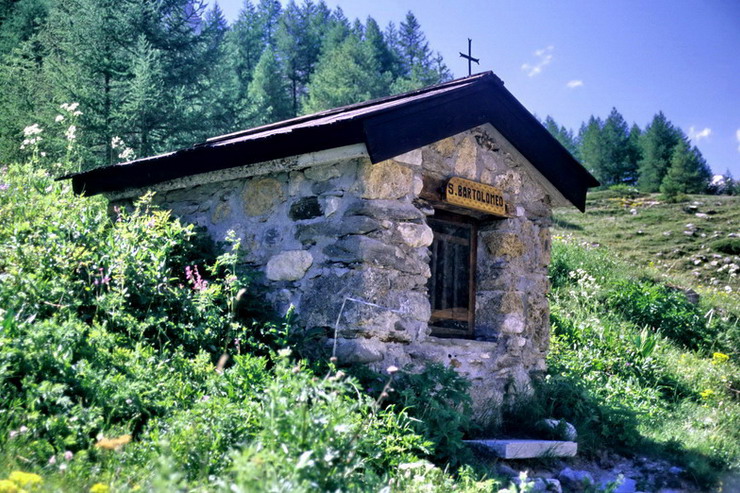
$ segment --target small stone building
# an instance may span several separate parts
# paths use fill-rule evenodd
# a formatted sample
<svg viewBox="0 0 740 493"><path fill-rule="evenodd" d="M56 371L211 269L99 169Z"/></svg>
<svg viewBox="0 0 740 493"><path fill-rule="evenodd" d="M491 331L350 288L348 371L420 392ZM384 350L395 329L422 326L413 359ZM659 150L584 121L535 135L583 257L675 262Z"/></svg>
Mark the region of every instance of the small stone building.
<svg viewBox="0 0 740 493"><path fill-rule="evenodd" d="M72 175L74 191L89 195L103 193L113 202L127 202L149 190L156 190L155 201L184 220L205 227L215 240L222 240L228 230L234 230L246 248L246 261L256 267L274 308L282 312L293 306L301 326L325 330L327 344L342 363L366 363L378 368L441 362L469 378L479 417L498 407L506 394L528 389L531 375L544 370L549 341L548 277L551 207L570 203L583 211L587 189L599 184L504 87L502 81L489 72L412 92L340 108L214 138L184 150Z"/></svg>

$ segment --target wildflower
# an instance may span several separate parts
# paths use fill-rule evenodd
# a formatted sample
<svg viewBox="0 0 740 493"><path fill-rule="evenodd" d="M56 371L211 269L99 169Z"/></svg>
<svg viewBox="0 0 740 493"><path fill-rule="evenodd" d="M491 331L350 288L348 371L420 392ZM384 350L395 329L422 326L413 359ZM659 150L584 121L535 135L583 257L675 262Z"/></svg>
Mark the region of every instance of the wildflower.
<svg viewBox="0 0 740 493"><path fill-rule="evenodd" d="M118 157L122 159L127 160L133 158L134 154L134 153L133 149L127 147L127 148L123 149L121 153L119 153Z"/></svg>
<svg viewBox="0 0 740 493"><path fill-rule="evenodd" d="M42 133L43 129L37 124L33 124L33 125L25 127L23 131L25 137L33 137L34 135L38 135Z"/></svg>
<svg viewBox="0 0 740 493"><path fill-rule="evenodd" d="M186 265L185 269L186 279L193 285L193 289L199 291L203 291L208 287L208 282L202 279L199 273L197 266L192 267Z"/></svg>
<svg viewBox="0 0 740 493"><path fill-rule="evenodd" d="M726 354L719 352L714 352L712 358L712 364L722 364L728 361L730 357Z"/></svg>
<svg viewBox="0 0 740 493"><path fill-rule="evenodd" d="M51 465L55 465L56 463L56 456L52 455L48 461L48 464Z"/></svg>
<svg viewBox="0 0 740 493"><path fill-rule="evenodd" d="M96 483L90 487L89 493L108 493L110 490L109 486L105 484L101 483Z"/></svg>
<svg viewBox="0 0 740 493"><path fill-rule="evenodd" d="M72 451L67 450L64 454L64 458L66 461L70 461L72 460L74 455Z"/></svg>
<svg viewBox="0 0 740 493"><path fill-rule="evenodd" d="M0 493L19 493L21 491L15 483L6 479L2 479L4 480L0 480Z"/></svg>
<svg viewBox="0 0 740 493"><path fill-rule="evenodd" d="M65 117L61 114L58 114L55 119L55 122L59 123L60 122L64 121Z"/></svg>
<svg viewBox="0 0 740 493"><path fill-rule="evenodd" d="M62 463L59 467L59 471L63 472L66 471L67 467L68 467L66 463Z"/></svg>
<svg viewBox="0 0 740 493"><path fill-rule="evenodd" d="M9 188L9 184L5 183L1 183L3 184L0 184L0 191L3 191L8 189Z"/></svg>
<svg viewBox="0 0 740 493"><path fill-rule="evenodd" d="M28 473L20 471L14 471L9 475L8 479L17 485L22 488L32 488L39 485L43 483L42 477L36 474L32 473Z"/></svg>
<svg viewBox="0 0 740 493"><path fill-rule="evenodd" d="M74 113L77 109L79 105L79 103L76 102L72 103L64 103L59 107L71 113Z"/></svg>
<svg viewBox="0 0 740 493"><path fill-rule="evenodd" d="M72 141L76 139L76 131L77 127L74 125L70 125L65 133L65 138L66 136L67 140Z"/></svg>
<svg viewBox="0 0 740 493"><path fill-rule="evenodd" d="M111 148L116 149L124 146L124 142L123 141L120 137L116 136L112 138L111 143Z"/></svg>
<svg viewBox="0 0 740 493"><path fill-rule="evenodd" d="M24 425L19 428L19 432L22 434L26 433L30 430Z"/></svg>
<svg viewBox="0 0 740 493"><path fill-rule="evenodd" d="M712 398L715 394L715 392L711 389L706 389L700 393L700 395L703 399L708 400Z"/></svg>
<svg viewBox="0 0 740 493"><path fill-rule="evenodd" d="M104 436L99 439L95 446L102 449L109 450L118 450L131 441L131 435L126 434L120 436L116 438L105 438Z"/></svg>

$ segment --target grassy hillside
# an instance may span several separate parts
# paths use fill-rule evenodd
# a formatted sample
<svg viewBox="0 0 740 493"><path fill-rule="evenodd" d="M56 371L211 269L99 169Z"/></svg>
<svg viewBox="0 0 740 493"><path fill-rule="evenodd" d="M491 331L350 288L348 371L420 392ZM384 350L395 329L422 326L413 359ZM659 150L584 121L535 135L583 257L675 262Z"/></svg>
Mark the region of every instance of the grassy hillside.
<svg viewBox="0 0 740 493"><path fill-rule="evenodd" d="M680 203L663 203L658 195L642 194L626 189L595 191L588 196L587 212L583 214L572 208L556 209L554 235L569 236L585 242L603 245L630 264L639 268L650 267L666 279L677 280L688 287L713 287L732 292L740 291L740 196L690 196Z"/></svg>
<svg viewBox="0 0 740 493"><path fill-rule="evenodd" d="M555 212L553 260L551 268L553 340L549 374L550 412L572 419L587 434L579 439L586 448L607 446L631 454L637 450L672 460L686 466L688 475L705 489L715 486L722 471L740 469L740 295L738 291L736 236L740 222L740 200L736 197L697 196L676 204L663 204L654 196L643 196L627 191L605 191L590 194L586 215L568 208Z"/></svg>

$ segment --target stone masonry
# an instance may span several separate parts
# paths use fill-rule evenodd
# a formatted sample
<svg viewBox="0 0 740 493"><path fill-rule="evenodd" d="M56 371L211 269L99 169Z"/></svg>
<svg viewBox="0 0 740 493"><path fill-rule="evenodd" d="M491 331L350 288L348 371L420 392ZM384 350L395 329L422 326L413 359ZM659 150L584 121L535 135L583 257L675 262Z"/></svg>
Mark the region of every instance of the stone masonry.
<svg viewBox="0 0 740 493"><path fill-rule="evenodd" d="M216 241L224 238L228 230L234 230L245 248L245 261L259 269L273 307L283 313L293 305L300 325L325 331L326 343L342 363L365 363L381 371L389 366L422 365L436 361L453 368L472 382L471 392L478 420L494 416L504 398L530 389L531 374L543 371L549 342L549 316L547 300L551 202L561 197L491 125L486 124L374 165L362 151L325 162L311 163L290 158L264 166L252 165L244 175L212 176L198 175L185 182L155 186L155 201L182 219L205 227ZM488 220L478 229L476 321L473 339L445 339L430 336L428 324L431 313L426 287L430 273L428 248L434 238L425 218L434 213L433 203L423 197L426 180L444 180L456 176L499 187L514 210L512 217ZM343 303L344 309L335 335L335 324Z"/></svg>

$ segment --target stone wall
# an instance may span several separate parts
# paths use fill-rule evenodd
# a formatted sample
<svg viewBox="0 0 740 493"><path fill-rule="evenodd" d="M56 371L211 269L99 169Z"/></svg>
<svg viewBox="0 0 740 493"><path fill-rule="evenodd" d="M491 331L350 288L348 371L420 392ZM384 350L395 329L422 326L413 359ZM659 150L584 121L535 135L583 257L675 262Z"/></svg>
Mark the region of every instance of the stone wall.
<svg viewBox="0 0 740 493"><path fill-rule="evenodd" d="M478 419L494 414L505 396L528 391L531 373L544 370L549 334L549 317L546 298L550 243L549 232L552 189L537 172L488 124L374 165L365 155L298 169L224 181L207 180L182 188L164 187L154 200L184 220L204 226L217 241L223 239L230 228L236 232L246 250L245 261L257 267L262 277L256 280L267 287L272 305L282 313L294 305L301 326L325 329L327 345L343 363L367 363L382 371L390 365L403 366L440 362L455 369L470 379ZM425 191L425 181L446 180L455 175L499 187L515 211L513 217L485 222L479 230L475 340L431 338L428 325L431 312L425 286L430 275L428 247L434 238L425 218L434 212ZM335 325L341 309L336 338Z"/></svg>

